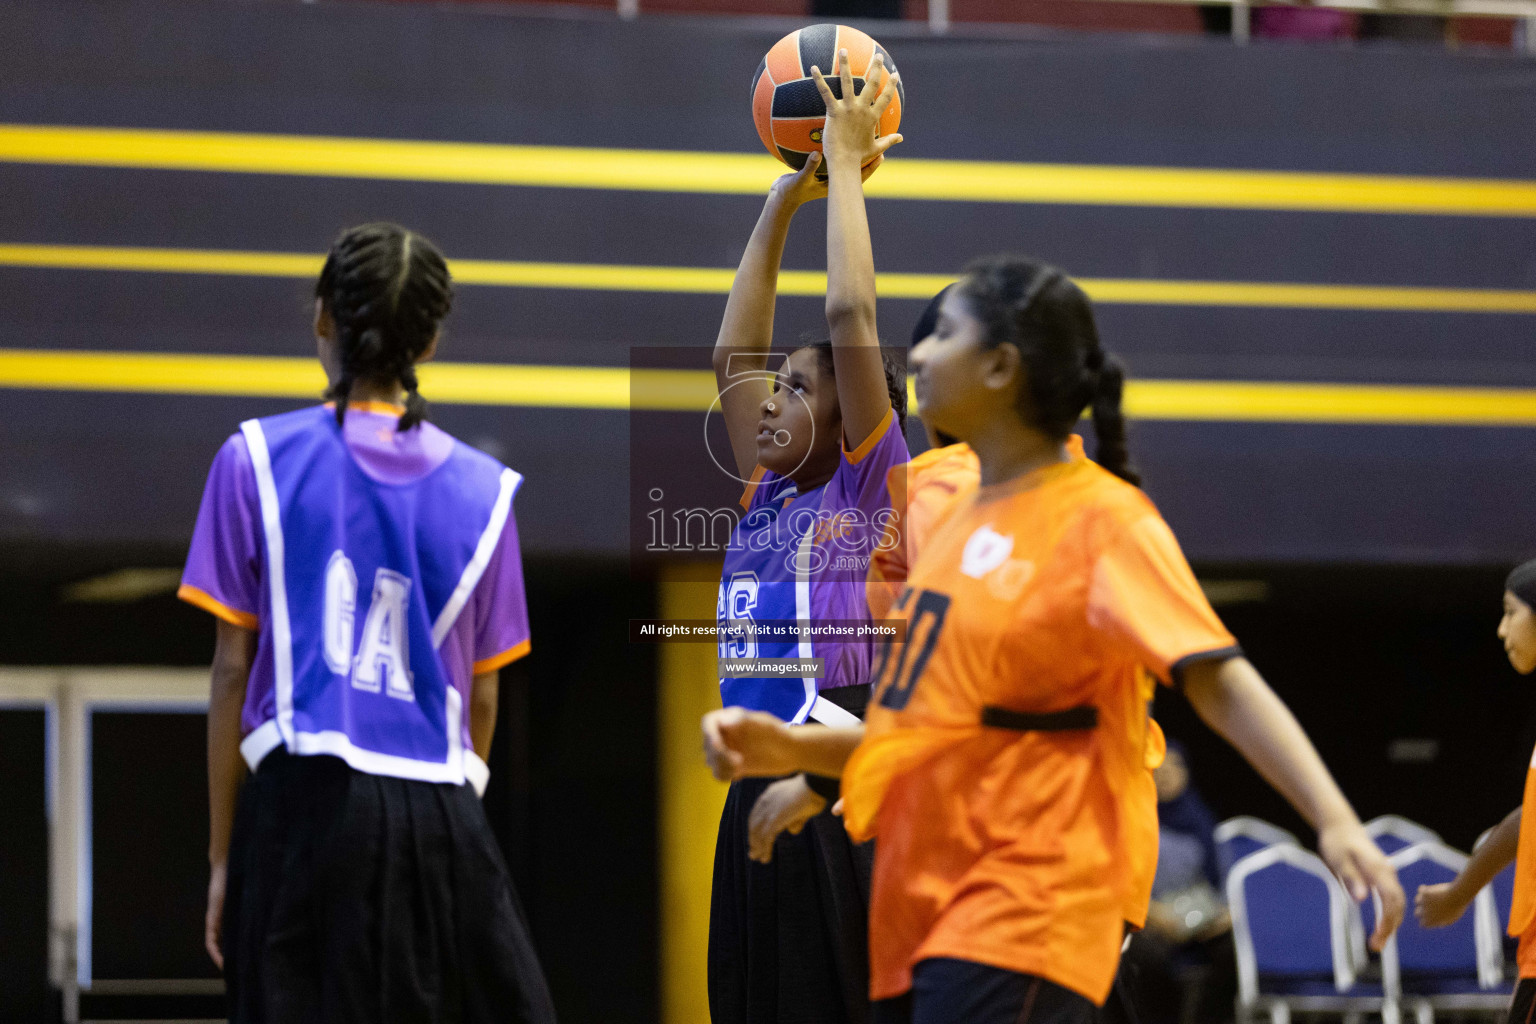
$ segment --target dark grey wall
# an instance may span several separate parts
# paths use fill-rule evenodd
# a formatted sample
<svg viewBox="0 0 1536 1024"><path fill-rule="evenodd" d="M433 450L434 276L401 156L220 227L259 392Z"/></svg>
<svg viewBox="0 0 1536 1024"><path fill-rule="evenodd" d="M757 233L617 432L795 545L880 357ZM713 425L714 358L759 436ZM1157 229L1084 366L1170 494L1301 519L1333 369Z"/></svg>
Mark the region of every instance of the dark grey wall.
<svg viewBox="0 0 1536 1024"><path fill-rule="evenodd" d="M474 141L757 151L744 93L752 67L788 23L653 17L624 25L600 14L529 16L481 6L195 2L188 0L4 1L8 58L0 67L0 122L186 128ZM901 154L921 157L1519 177L1530 172L1536 128L1536 65L1509 57L1422 50L1228 45L1221 40L1113 37L929 38L913 24L881 25L912 97ZM0 240L319 252L345 223L387 216L433 235L452 257L731 266L759 207L757 198L0 165ZM1195 560L1505 563L1526 552L1536 470L1528 429L1241 425L1146 422L1132 436L1149 487ZM1536 225L1527 219L872 201L878 264L887 271L953 272L975 253L1018 248L1049 257L1080 276L1536 288ZM280 410L282 402L10 392L0 428L0 541L185 541L209 458L241 418ZM1101 331L1139 376L1536 386L1530 316L1182 308L1102 306ZM7 347L308 354L305 287L293 281L0 268L0 343ZM518 504L524 540L535 553L624 553L626 507L613 497L628 469L624 413L440 407L439 422L506 459L529 478ZM711 343L722 297L462 288L445 359L624 366L632 346ZM808 211L791 241L787 266L821 266L821 212ZM779 335L789 341L821 324L818 299L783 300ZM882 304L886 336L902 341L921 304L907 299ZM679 452L695 452L692 421L678 426Z"/></svg>

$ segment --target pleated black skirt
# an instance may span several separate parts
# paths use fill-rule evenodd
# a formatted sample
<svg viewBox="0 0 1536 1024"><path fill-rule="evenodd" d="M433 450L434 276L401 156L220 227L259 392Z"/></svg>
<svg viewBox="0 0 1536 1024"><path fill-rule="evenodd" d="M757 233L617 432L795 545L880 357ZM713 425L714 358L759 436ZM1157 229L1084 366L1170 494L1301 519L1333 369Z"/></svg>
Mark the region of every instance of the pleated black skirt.
<svg viewBox="0 0 1536 1024"><path fill-rule="evenodd" d="M873 845L851 843L840 818L825 810L810 821L799 835L780 835L769 865L748 860L748 817L759 795L773 780L753 780L732 783L721 820L714 863L708 957L709 1002L713 1024L866 1024L869 1019L867 921Z"/></svg>
<svg viewBox="0 0 1536 1024"><path fill-rule="evenodd" d="M237 1024L477 1024L493 1022L553 1024L553 1005L503 860L473 788L370 775L330 756L292 756L280 748L268 755L242 789L231 842L223 931L230 1019Z"/></svg>

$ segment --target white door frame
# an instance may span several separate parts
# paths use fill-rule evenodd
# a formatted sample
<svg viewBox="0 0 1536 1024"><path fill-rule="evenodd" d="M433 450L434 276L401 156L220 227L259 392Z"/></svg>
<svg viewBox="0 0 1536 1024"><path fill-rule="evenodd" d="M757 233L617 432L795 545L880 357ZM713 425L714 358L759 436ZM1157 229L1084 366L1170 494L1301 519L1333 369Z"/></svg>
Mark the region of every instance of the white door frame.
<svg viewBox="0 0 1536 1024"><path fill-rule="evenodd" d="M207 713L210 671L202 668L79 667L14 668L0 668L0 708L41 708L45 713L45 795L49 842L49 919L48 954L50 982L64 993L65 1021L77 1021L79 992L195 993L204 994L223 992L222 982L208 979L114 979L98 982L92 977L91 948L93 874L91 800L91 715L97 711Z"/></svg>

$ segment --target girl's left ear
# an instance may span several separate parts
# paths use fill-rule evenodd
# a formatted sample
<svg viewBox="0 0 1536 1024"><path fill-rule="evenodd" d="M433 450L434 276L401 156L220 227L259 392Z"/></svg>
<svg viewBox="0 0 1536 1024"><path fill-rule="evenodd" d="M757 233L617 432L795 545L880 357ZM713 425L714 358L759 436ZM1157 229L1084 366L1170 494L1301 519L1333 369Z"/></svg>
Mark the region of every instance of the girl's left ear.
<svg viewBox="0 0 1536 1024"><path fill-rule="evenodd" d="M415 361L416 364L427 362L435 357L441 335L440 329L432 338L421 354Z"/></svg>
<svg viewBox="0 0 1536 1024"><path fill-rule="evenodd" d="M991 348L988 352L983 378L986 385L993 389L1002 389L1014 384L1022 385L1023 368L1021 355L1017 347L1010 343L1002 343Z"/></svg>

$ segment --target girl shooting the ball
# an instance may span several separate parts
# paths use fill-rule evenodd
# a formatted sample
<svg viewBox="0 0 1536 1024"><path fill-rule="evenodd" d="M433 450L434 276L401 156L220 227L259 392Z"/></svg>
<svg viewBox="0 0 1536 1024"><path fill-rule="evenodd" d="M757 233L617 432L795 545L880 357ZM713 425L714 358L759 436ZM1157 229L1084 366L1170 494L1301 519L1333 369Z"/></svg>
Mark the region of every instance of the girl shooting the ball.
<svg viewBox="0 0 1536 1024"><path fill-rule="evenodd" d="M765 639L750 632L754 623L865 622L862 561L881 534L881 513L890 509L886 472L909 458L903 431L905 375L880 352L875 319L875 271L861 183L901 136L877 137L877 126L896 89L878 54L861 90L854 87L845 50L839 54L841 100L814 71L827 107L823 139L827 184L817 180L824 154L813 152L799 170L775 182L741 260L713 354L720 402L738 472L747 485L745 511L726 554L719 595L722 659L820 658L823 674L722 678L723 702L769 713L787 722L857 723L867 697L873 640ZM866 901L868 862L803 776L773 783L750 779L732 785L722 817L715 859L709 945L709 1004L715 1024L768 1021L862 1022L867 1018ZM830 340L794 349L780 365L769 366L778 271L789 226L800 205L828 196L826 316ZM791 831L773 851L749 845L749 818Z"/></svg>

